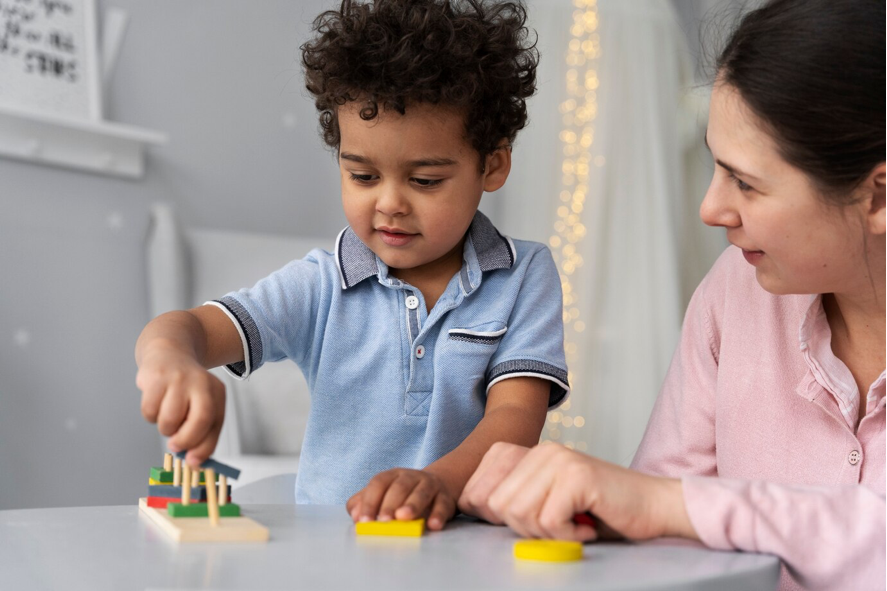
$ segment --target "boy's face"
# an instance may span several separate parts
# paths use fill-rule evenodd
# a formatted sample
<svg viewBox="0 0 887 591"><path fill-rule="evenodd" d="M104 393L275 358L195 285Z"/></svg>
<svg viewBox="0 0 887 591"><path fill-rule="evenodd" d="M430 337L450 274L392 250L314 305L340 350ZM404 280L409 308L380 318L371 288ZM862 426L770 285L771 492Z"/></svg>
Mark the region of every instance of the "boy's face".
<svg viewBox="0 0 887 591"><path fill-rule="evenodd" d="M502 149L487 157L485 172L480 172L477 152L465 138L463 115L457 111L426 104L410 104L405 115L381 109L374 119L366 121L359 117L360 103L348 103L339 108L338 117L341 136L339 154L344 212L351 227L358 236L397 276L397 270L430 271L443 264L448 273L461 265L463 239L476 211L483 192L496 190L503 184L510 168L510 153Z"/></svg>

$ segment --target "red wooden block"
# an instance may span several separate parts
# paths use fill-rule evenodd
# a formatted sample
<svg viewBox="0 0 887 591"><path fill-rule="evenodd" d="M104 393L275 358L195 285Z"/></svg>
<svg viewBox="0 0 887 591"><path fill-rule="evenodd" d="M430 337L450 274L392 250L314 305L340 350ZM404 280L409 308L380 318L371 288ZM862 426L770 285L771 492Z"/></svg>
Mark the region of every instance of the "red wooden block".
<svg viewBox="0 0 887 591"><path fill-rule="evenodd" d="M181 497L164 497L149 496L147 499L147 503L149 507L156 508L161 508L165 509L170 502L181 502ZM204 501L192 500L191 503L204 502Z"/></svg>
<svg viewBox="0 0 887 591"><path fill-rule="evenodd" d="M149 496L147 499L147 503L149 507L166 509L169 502L181 502L181 497L163 497ZM191 503L205 503L205 500L201 501L192 499ZM231 503L231 498L229 495L227 503Z"/></svg>

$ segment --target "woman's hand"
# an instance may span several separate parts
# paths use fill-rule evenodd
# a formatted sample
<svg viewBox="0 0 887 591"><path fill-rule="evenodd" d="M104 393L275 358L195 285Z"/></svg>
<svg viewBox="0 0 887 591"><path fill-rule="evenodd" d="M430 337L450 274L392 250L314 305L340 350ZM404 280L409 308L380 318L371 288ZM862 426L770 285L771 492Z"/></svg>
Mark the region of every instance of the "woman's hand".
<svg viewBox="0 0 887 591"><path fill-rule="evenodd" d="M503 525L504 521L490 508L488 502L491 494L512 471L530 450L530 448L503 442L494 443L483 457L478 467L467 483L458 501L458 509L464 513L478 517L496 525Z"/></svg>
<svg viewBox="0 0 887 591"><path fill-rule="evenodd" d="M597 539L598 533L593 527L572 522L574 515L590 511L610 529L627 538L639 540L663 536L679 536L698 539L685 509L680 481L646 475L552 444L539 445L531 449L500 443L492 447L467 485L459 501L459 506L494 523L505 523L522 536L585 541Z"/></svg>

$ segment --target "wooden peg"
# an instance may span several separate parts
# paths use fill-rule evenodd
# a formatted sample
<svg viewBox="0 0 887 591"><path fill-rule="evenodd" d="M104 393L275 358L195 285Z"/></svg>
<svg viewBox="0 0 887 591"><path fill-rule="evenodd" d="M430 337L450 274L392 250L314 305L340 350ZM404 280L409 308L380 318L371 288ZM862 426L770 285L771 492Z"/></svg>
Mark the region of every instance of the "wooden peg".
<svg viewBox="0 0 887 591"><path fill-rule="evenodd" d="M173 486L181 486L182 474L182 461L179 457L174 459L174 463Z"/></svg>
<svg viewBox="0 0 887 591"><path fill-rule="evenodd" d="M215 485L215 471L211 468L205 470L206 489L208 509L209 519L212 526L219 526L219 508Z"/></svg>
<svg viewBox="0 0 887 591"><path fill-rule="evenodd" d="M200 483L200 469L192 469L191 472L191 487L198 487Z"/></svg>
<svg viewBox="0 0 887 591"><path fill-rule="evenodd" d="M219 477L218 493L219 501L219 505L223 506L227 504L228 489L227 482L227 476L222 473ZM206 486L210 486L209 482Z"/></svg>
<svg viewBox="0 0 887 591"><path fill-rule="evenodd" d="M190 504L191 490L191 467L185 462L183 466L182 488L182 494L181 503L186 506Z"/></svg>
<svg viewBox="0 0 887 591"><path fill-rule="evenodd" d="M168 453L165 453L164 456L163 466L163 470L168 472L172 470L172 465L173 461L172 454Z"/></svg>

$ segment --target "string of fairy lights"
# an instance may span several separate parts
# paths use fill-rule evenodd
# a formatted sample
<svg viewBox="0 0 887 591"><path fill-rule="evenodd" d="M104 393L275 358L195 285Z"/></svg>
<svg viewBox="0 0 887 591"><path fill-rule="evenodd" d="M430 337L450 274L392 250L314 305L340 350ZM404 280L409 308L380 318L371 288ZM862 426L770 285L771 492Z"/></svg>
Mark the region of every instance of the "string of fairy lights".
<svg viewBox="0 0 887 591"><path fill-rule="evenodd" d="M594 139L594 123L597 113L597 91L599 83L596 66L600 51L596 0L574 0L573 22L570 31L571 36L566 54L566 99L559 107L562 118L562 130L559 135L562 151L560 204L557 209L557 217L549 243L560 274L563 294L564 344L568 367L575 367L578 335L586 330L586 324L580 317L576 293L571 279L584 262L577 246L588 232L581 219L587 197L590 167L603 165L602 157L593 158L591 149ZM568 400L559 408L549 414L543 436L545 440L561 442L567 447L587 451L587 444L579 439L586 421L583 416L570 413L572 401ZM568 377L571 387L576 388L573 372L569 372Z"/></svg>

